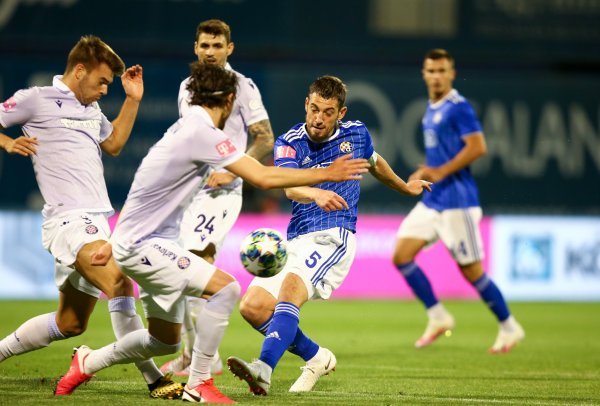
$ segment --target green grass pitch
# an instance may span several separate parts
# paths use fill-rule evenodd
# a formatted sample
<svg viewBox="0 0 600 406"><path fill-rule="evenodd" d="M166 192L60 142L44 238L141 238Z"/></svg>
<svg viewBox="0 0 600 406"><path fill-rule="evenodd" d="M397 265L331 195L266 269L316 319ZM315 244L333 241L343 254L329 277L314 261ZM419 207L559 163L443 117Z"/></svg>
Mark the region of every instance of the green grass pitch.
<svg viewBox="0 0 600 406"><path fill-rule="evenodd" d="M497 326L488 310L478 301L449 301L445 306L456 316L457 328L450 338L443 337L430 348L415 350L413 344L425 326L425 314L419 303L404 301L335 301L311 302L302 309L301 327L318 342L332 350L338 358L337 370L329 376L323 377L311 394L291 394L286 392L300 372L301 359L286 353L275 372L269 397L252 397L244 383L236 379L227 371L216 379L217 386L230 397L243 404L288 405L361 405L432 404L533 405L600 404L600 303L511 303L511 309L527 331L526 340L509 354L492 356L486 352L497 334ZM151 400L140 375L132 365L118 365L102 371L88 384L80 388L70 397L54 399L52 392L55 379L68 369L72 347L84 343L95 348L113 341L106 302L98 303L86 334L69 340L53 343L50 347L10 359L0 364L0 405L45 404L107 405L162 404L169 401ZM258 356L263 338L248 326L235 312L221 347L221 356L235 355L247 359ZM4 337L29 317L54 310L57 303L50 301L0 301L0 336ZM159 365L169 357L156 359Z"/></svg>

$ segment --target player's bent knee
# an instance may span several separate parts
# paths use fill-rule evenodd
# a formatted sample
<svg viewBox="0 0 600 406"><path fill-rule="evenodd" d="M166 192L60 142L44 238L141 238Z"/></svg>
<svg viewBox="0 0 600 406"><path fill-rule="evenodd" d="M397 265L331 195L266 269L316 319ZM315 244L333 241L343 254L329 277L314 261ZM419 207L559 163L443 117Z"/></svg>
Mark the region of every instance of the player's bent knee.
<svg viewBox="0 0 600 406"><path fill-rule="evenodd" d="M240 313L244 319L252 325L257 326L261 324L269 317L273 310L274 306L269 306L269 304L256 296L246 294L240 303Z"/></svg>
<svg viewBox="0 0 600 406"><path fill-rule="evenodd" d="M181 342L174 344L168 344L161 341L150 335L149 336L148 344L146 348L149 350L149 358L153 356L158 356L174 354L180 350L181 346Z"/></svg>
<svg viewBox="0 0 600 406"><path fill-rule="evenodd" d="M120 275L116 277L113 287L114 287L113 292L115 297L120 296L130 296L130 297L134 296L134 287L132 281L128 277L124 275L119 273Z"/></svg>
<svg viewBox="0 0 600 406"><path fill-rule="evenodd" d="M240 296L241 290L240 284L235 279L215 293L208 301L205 308L213 311L217 311L220 313L231 314Z"/></svg>
<svg viewBox="0 0 600 406"><path fill-rule="evenodd" d="M69 338L78 336L84 333L87 328L87 324L83 323L77 323L79 322L64 324L59 321L58 320L57 325L61 333L65 338Z"/></svg>
<svg viewBox="0 0 600 406"><path fill-rule="evenodd" d="M475 282L482 277L484 273L483 268L480 261L467 265L460 265L460 269L465 279L472 283Z"/></svg>

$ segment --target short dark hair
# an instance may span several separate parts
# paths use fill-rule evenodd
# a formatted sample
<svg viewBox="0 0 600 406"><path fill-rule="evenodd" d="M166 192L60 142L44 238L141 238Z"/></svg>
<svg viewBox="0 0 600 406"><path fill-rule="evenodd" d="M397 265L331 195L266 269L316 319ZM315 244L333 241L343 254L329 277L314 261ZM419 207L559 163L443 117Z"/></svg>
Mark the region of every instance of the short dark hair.
<svg viewBox="0 0 600 406"><path fill-rule="evenodd" d="M223 35L225 38L228 45L231 41L231 31L229 25L224 22L224 21L216 19L212 19L201 22L197 27L196 34L196 39L197 41L201 33L212 34L210 35L216 36Z"/></svg>
<svg viewBox="0 0 600 406"><path fill-rule="evenodd" d="M310 85L308 93L309 98L311 94L315 93L325 99L337 99L339 108L341 108L345 105L346 93L347 90L345 85L342 80L334 76L325 75L318 78Z"/></svg>
<svg viewBox="0 0 600 406"><path fill-rule="evenodd" d="M191 94L190 104L194 105L205 106L209 108L218 107L225 107L228 95L233 93L235 98L237 83L237 78L234 72L212 64L204 64L197 61L190 64L191 74L189 82L186 88Z"/></svg>
<svg viewBox="0 0 600 406"><path fill-rule="evenodd" d="M93 70L103 63L109 66L114 75L120 76L125 70L125 65L122 59L104 42L98 37L91 35L82 36L75 46L69 51L65 73L69 73L79 64L83 64L87 70Z"/></svg>
<svg viewBox="0 0 600 406"><path fill-rule="evenodd" d="M429 50L425 55L425 59L439 60L440 59L446 59L450 62L452 66L454 66L455 61L453 57L447 50L440 48L434 48L436 49Z"/></svg>

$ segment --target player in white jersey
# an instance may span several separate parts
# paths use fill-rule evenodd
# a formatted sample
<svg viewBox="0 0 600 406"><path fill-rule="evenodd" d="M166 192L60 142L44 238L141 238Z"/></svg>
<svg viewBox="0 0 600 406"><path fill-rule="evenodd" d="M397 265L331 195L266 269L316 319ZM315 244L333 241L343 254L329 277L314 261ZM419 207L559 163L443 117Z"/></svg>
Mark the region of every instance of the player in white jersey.
<svg viewBox="0 0 600 406"><path fill-rule="evenodd" d="M435 182L431 193L426 195L409 214L400 226L393 259L396 266L414 293L426 307L429 321L423 335L416 341L415 346L421 348L432 344L438 337L454 328L454 319L438 300L425 274L415 261L415 256L427 246L441 240L451 253L466 280L472 284L499 322L499 332L496 340L489 351L493 353L507 352L524 338L525 332L512 315L498 287L484 272L482 264L483 252L481 235L478 226L482 216L476 183L470 172L469 165L486 153L486 143L481 127L470 104L451 86L455 77L454 58L444 49L434 49L426 54L422 71L429 95L429 104L422 122L425 142L426 163L412 174L410 178L422 178Z"/></svg>
<svg viewBox="0 0 600 406"><path fill-rule="evenodd" d="M223 130L239 151L247 151L248 155L260 161L272 152L274 138L267 112L264 108L259 90L251 79L232 69L227 60L234 50L230 28L224 21L212 19L200 23L196 30L194 49L200 63L213 64L234 72L239 80L232 112L227 121ZM242 179L225 170L212 171L208 177L207 182L195 195L183 216L181 224L181 237L184 248L213 264L226 236L238 218L242 205ZM188 298L183 328L183 350L179 356L161 366L161 370L166 373L171 372L177 375L187 375L189 365L191 361L191 350L196 337L193 318L200 313L206 299ZM189 77L181 83L178 98L179 117L186 115L190 109L190 93L187 89ZM222 362L217 351L212 367L213 374L222 373ZM249 136L254 142L247 148Z"/></svg>
<svg viewBox="0 0 600 406"><path fill-rule="evenodd" d="M58 311L38 316L27 321L0 342L0 362L10 357L48 346L51 342L79 335L85 331L87 324L101 291L109 297L108 305L115 335L119 337L144 326L135 311L132 282L120 272L113 260L103 267L93 267L89 256L109 239L110 232L107 219L113 211L109 200L103 175L102 152L115 156L122 150L130 135L143 94L142 68L138 65L125 69L124 63L112 49L96 36L81 37L70 53L64 75L55 77L52 86L34 87L19 91L0 107L0 126L5 127L20 125L24 135L14 139L0 133L0 146L8 152L31 157L38 184L44 200L42 235L44 247L55 257L55 280L60 292ZM164 377L151 359L138 364L153 397L176 397L181 395L183 386ZM118 117L111 123L101 111L97 101L106 94L115 74L120 75L126 97Z"/></svg>
<svg viewBox="0 0 600 406"><path fill-rule="evenodd" d="M310 392L319 378L335 369L337 361L333 353L312 341L299 327L300 309L308 300L329 298L334 290L342 284L350 269L355 253L355 237L360 185L358 181L349 181L341 183L323 183L310 187L289 188L285 190L294 207L288 229L288 259L283 270L272 278L254 278L240 305L240 313L254 328L265 336L259 359L249 363L237 357L230 357L227 362L232 373L246 381L254 394L266 395L270 389L272 372L287 349L307 362L302 373L289 390L291 392ZM430 189L430 182L415 179L407 183L398 177L384 159L375 152L369 132L361 121L341 121L348 109L345 105L346 87L340 79L332 76L323 76L311 84L305 101L306 119L278 138L275 144L275 162L277 166L296 168L325 167L336 157L349 153L369 160L371 174L388 187L407 195L416 196Z"/></svg>
<svg viewBox="0 0 600 406"><path fill-rule="evenodd" d="M231 313L239 297L240 287L234 277L185 249L179 241L179 224L186 204L197 189L205 184L211 169L225 169L261 188L277 188L315 184L326 181L336 182L360 179L369 164L365 159L353 159L348 155L339 158L326 168L300 170L264 166L238 149L222 130L234 104L237 81L235 74L220 67L196 62L192 66L192 73L188 88L192 93L190 111L169 128L164 137L152 147L138 169L132 186L111 240L113 245L105 244L93 257L94 263L102 264L113 255L125 273L138 282L143 292L141 296L148 321L148 330L139 330L122 337L116 342L95 351L83 346L76 351L69 371L56 385L66 391L71 391L91 378L95 372L114 364L135 362L158 355L173 354L179 350L182 323L184 315L185 296L206 297L208 301L196 320L198 334L194 343L189 378L185 387L183 399L192 402L229 403L233 402L216 388L210 372L210 364L225 331Z"/></svg>

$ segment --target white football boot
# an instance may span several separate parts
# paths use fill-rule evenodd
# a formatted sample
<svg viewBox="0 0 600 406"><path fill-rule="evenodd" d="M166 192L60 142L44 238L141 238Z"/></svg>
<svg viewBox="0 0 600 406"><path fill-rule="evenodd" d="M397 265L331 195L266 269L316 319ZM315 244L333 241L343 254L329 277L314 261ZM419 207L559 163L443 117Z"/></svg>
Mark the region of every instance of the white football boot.
<svg viewBox="0 0 600 406"><path fill-rule="evenodd" d="M311 391L321 376L327 375L335 369L337 362L335 355L328 349L321 347L315 356L307 362L305 366L301 367L302 372L300 376L289 389L289 392L307 392Z"/></svg>

